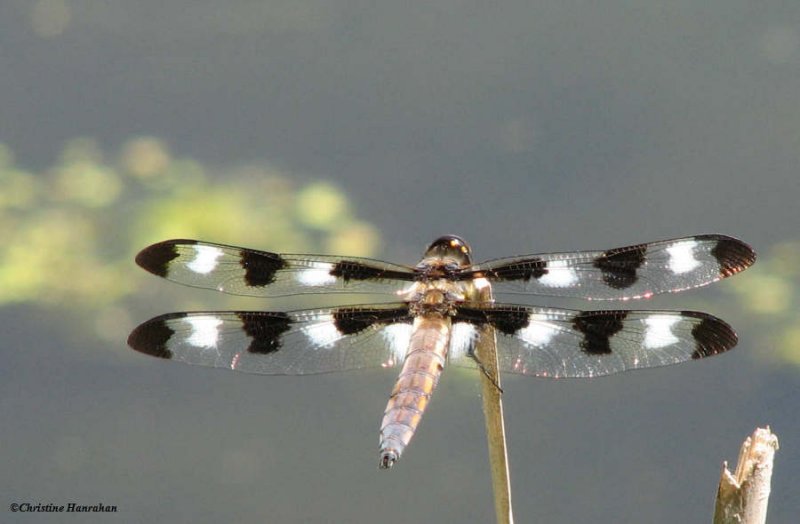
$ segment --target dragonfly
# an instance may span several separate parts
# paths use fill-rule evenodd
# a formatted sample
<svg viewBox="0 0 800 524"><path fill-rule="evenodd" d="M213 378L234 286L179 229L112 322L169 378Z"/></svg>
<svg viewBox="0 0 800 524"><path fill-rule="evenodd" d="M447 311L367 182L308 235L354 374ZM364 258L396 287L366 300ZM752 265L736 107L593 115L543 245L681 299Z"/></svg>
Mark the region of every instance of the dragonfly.
<svg viewBox="0 0 800 524"><path fill-rule="evenodd" d="M132 331L127 342L135 350L158 358L264 375L304 375L372 368L401 368L382 418L379 442L379 468L390 469L411 441L446 365L484 369L476 350L483 337L494 336L499 372L549 378L586 378L701 359L725 352L737 345L737 335L726 322L705 312L690 311L606 309L584 311L495 302L494 293L526 294L598 300L632 300L704 286L743 271L756 261L754 249L738 239L718 234L704 234L604 250L521 255L473 264L471 247L459 236L445 235L430 243L418 264L411 266L358 257L275 253L193 240L168 240L147 247L136 256L136 263L150 273L181 284L237 295L264 297L340 293L382 295L381 303L285 311L203 311L166 313L143 323Z"/></svg>

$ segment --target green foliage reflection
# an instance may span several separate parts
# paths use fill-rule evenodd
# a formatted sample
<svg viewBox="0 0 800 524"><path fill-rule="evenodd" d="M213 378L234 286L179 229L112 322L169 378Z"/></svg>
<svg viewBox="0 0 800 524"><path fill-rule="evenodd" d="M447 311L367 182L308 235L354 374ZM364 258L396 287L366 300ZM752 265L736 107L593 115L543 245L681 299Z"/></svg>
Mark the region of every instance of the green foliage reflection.
<svg viewBox="0 0 800 524"><path fill-rule="evenodd" d="M800 271L797 261L800 256L800 241L790 241L773 246L767 253L760 253L757 263L743 275L732 279L724 287L734 293L737 299L737 307L748 312L735 324L740 334L756 342L756 347L766 355L800 367L800 288L798 282Z"/></svg>
<svg viewBox="0 0 800 524"><path fill-rule="evenodd" d="M55 166L36 174L16 165L11 149L0 143L0 281L0 305L25 304L100 316L116 311L115 319L125 317L125 303L149 276L134 265L132 256L145 245L169 238L193 238L285 252L339 252L357 256L372 256L378 247L378 235L371 225L356 219L346 195L328 182L312 182L301 187L284 172L265 166L210 169L193 160L175 157L161 141L146 136L129 141L118 155L107 156L92 139L76 139L66 144Z"/></svg>

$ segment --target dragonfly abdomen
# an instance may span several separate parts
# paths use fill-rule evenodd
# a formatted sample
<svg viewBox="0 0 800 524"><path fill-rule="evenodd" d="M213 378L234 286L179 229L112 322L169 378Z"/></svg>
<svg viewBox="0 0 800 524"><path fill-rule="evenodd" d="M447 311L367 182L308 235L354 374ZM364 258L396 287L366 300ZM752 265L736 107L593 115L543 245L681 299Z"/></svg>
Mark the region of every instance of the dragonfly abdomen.
<svg viewBox="0 0 800 524"><path fill-rule="evenodd" d="M437 384L445 363L450 335L450 319L437 316L433 318L418 317L415 321L414 330L411 336L409 347L401 372L396 382L386 408L381 426L379 452L381 469L389 469L401 455L413 436Z"/></svg>

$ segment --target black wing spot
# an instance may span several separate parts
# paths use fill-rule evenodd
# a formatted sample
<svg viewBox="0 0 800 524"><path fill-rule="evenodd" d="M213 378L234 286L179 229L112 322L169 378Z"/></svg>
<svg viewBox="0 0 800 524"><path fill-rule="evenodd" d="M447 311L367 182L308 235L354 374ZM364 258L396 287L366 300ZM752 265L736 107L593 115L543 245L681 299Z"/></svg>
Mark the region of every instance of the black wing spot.
<svg viewBox="0 0 800 524"><path fill-rule="evenodd" d="M511 335L528 326L530 320L530 316L528 312L524 310L512 310L508 311L489 311L487 316L490 324L496 329L502 333Z"/></svg>
<svg viewBox="0 0 800 524"><path fill-rule="evenodd" d="M407 272L385 269L360 262L352 260L341 260L334 265L330 272L330 275L340 278L346 283L352 280L362 280L375 279L379 280L384 279L393 279L407 281L415 280L416 274L412 272Z"/></svg>
<svg viewBox="0 0 800 524"><path fill-rule="evenodd" d="M181 240L179 241L171 240L154 244L144 249L137 254L135 261L139 266L151 273L166 279L169 268L171 262L180 255L176 248L177 244L196 244L196 241L188 240Z"/></svg>
<svg viewBox="0 0 800 524"><path fill-rule="evenodd" d="M721 237L710 252L720 265L720 272L721 276L726 277L731 276L751 266L756 261L756 253L750 246L736 239L728 237Z"/></svg>
<svg viewBox="0 0 800 524"><path fill-rule="evenodd" d="M530 322L530 312L523 307L517 308L491 309L492 308L483 309L463 307L458 307L457 311L454 317L454 322L468 322L480 326L487 324L504 334L511 335L528 326Z"/></svg>
<svg viewBox="0 0 800 524"><path fill-rule="evenodd" d="M263 287L273 283L275 281L277 271L284 269L287 265L286 261L279 255L271 253L256 252L248 250L240 250L240 263L245 272L244 279L245 283L251 287Z"/></svg>
<svg viewBox="0 0 800 524"><path fill-rule="evenodd" d="M646 260L645 252L646 254L647 244L640 244L638 245L608 250L594 260L594 267L601 270L604 282L610 287L614 289L625 289L630 287L635 284L638 279L637 271Z"/></svg>
<svg viewBox="0 0 800 524"><path fill-rule="evenodd" d="M691 357L693 359L699 359L715 355L726 351L734 347L738 341L738 337L731 327L723 321L715 317L701 313L689 311L685 311L681 313L685 316L690 316L703 319L691 331L696 343L696 348Z"/></svg>
<svg viewBox="0 0 800 524"><path fill-rule="evenodd" d="M502 266L495 267L486 273L497 280L505 281L516 280L521 280L527 282L532 278L539 279L548 273L547 262L540 258L536 257L512 263Z"/></svg>
<svg viewBox="0 0 800 524"><path fill-rule="evenodd" d="M129 336L127 342L131 348L142 353L152 356L165 359L170 359L174 356L167 346L169 341L175 333L167 324L164 317L157 317L140 325L133 330Z"/></svg>
<svg viewBox="0 0 800 524"><path fill-rule="evenodd" d="M586 311L578 314L573 320L573 328L583 334L584 338L580 343L582 350L587 353L593 355L603 355L611 353L610 340L616 333L623 329L623 320L627 317L628 311Z"/></svg>
<svg viewBox="0 0 800 524"><path fill-rule="evenodd" d="M256 313L240 313L237 315L242 323L242 329L252 339L247 351L251 353L266 354L278 351L281 347L281 338L284 333L290 329L292 321L288 314L280 312L272 313L267 316Z"/></svg>
<svg viewBox="0 0 800 524"><path fill-rule="evenodd" d="M344 335L349 335L359 333L375 325L381 325L399 322L408 323L412 323L412 318L407 308L385 309L345 308L340 308L333 313L334 325L339 332Z"/></svg>
<svg viewBox="0 0 800 524"><path fill-rule="evenodd" d="M333 276L342 278L346 282L353 280L363 280L381 277L384 272L378 268L354 261L342 260L335 264L329 273Z"/></svg>

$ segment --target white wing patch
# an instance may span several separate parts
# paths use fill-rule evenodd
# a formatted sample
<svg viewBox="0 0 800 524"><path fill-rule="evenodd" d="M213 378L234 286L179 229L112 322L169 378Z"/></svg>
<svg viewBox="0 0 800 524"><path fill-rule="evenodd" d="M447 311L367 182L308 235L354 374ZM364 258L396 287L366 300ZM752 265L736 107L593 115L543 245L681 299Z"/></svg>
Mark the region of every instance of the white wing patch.
<svg viewBox="0 0 800 524"><path fill-rule="evenodd" d="M410 342L411 335L413 330L413 325L406 323L394 323L384 327L382 331L383 337L391 352L392 356L390 361L383 363L384 367L392 367L404 361Z"/></svg>
<svg viewBox="0 0 800 524"><path fill-rule="evenodd" d="M543 275L538 279L541 284L550 287L567 287L575 284L578 280L578 276L574 269L568 267L567 262L562 260L554 260L547 263L547 273Z"/></svg>
<svg viewBox="0 0 800 524"><path fill-rule="evenodd" d="M187 343L195 347L202 348L216 348L219 336L219 326L224 322L220 318L213 316L187 316L184 320L191 328L191 333L187 338Z"/></svg>
<svg viewBox="0 0 800 524"><path fill-rule="evenodd" d="M331 275L332 265L327 263L314 263L311 267L298 272L296 277L298 282L306 286L314 287L323 286L334 283L336 281L336 277Z"/></svg>
<svg viewBox="0 0 800 524"><path fill-rule="evenodd" d="M306 335L313 346L325 348L331 347L344 336L341 333L335 325L334 320L332 315L319 316L319 321L302 328L302 332Z"/></svg>
<svg viewBox="0 0 800 524"><path fill-rule="evenodd" d="M687 241L678 243L666 249L670 257L669 262L669 269L676 274L681 274L691 271L701 265L701 262L696 259L694 255L694 249L698 243L694 241Z"/></svg>
<svg viewBox="0 0 800 524"><path fill-rule="evenodd" d="M658 315L654 315L644 319L646 327L643 344L645 348L652 349L664 347L679 342L679 339L673 333L672 328L681 320L679 316Z"/></svg>
<svg viewBox="0 0 800 524"><path fill-rule="evenodd" d="M545 314L532 314L529 319L529 324L519 331L519 336L529 344L538 347L542 347L548 344L554 336L560 332L557 326L549 321L549 317Z"/></svg>
<svg viewBox="0 0 800 524"><path fill-rule="evenodd" d="M473 284L477 290L482 290L491 286L488 280L484 277L478 277L473 280Z"/></svg>
<svg viewBox="0 0 800 524"><path fill-rule="evenodd" d="M192 271L199 274L207 274L216 269L218 263L217 259L225 254L223 251L217 247L205 245L194 245L195 257L192 261L185 265Z"/></svg>
<svg viewBox="0 0 800 524"><path fill-rule="evenodd" d="M469 357L477 338L477 329L473 324L465 322L457 322L452 325L451 332L449 354L448 359L455 360L463 359Z"/></svg>

